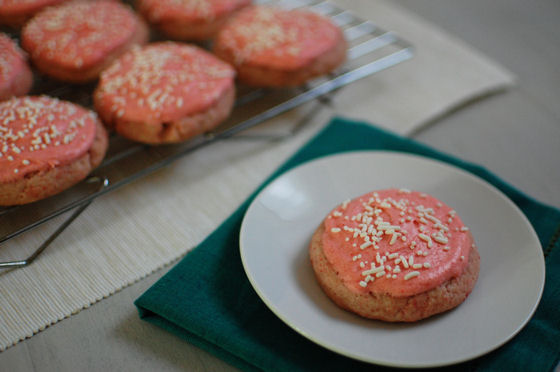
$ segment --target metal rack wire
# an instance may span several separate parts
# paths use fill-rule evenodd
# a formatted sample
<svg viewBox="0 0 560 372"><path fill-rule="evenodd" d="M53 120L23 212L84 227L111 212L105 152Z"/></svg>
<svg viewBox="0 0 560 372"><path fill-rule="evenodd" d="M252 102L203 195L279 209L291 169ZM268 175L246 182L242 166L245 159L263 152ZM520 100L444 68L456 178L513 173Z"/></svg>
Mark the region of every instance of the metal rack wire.
<svg viewBox="0 0 560 372"><path fill-rule="evenodd" d="M351 12L328 1L318 0L262 0L258 2L291 9L304 7L330 17L344 31L349 47L346 65L334 73L317 79L297 89L255 89L239 86L235 106L229 119L214 131L178 145L151 146L134 143L117 136L111 136L109 151L104 161L88 179L60 194L38 202L23 206L0 208L0 245L69 211L75 210L28 258L0 263L0 269L27 266L73 221L82 213L93 200L102 195L150 174L195 150L221 140L233 137L267 120L310 101L323 99L328 93L411 58L413 54L413 46L392 32L381 29L371 21L362 19ZM34 94L45 94L72 101L91 108L91 93L94 87L89 85L77 86L60 85L39 75Z"/></svg>

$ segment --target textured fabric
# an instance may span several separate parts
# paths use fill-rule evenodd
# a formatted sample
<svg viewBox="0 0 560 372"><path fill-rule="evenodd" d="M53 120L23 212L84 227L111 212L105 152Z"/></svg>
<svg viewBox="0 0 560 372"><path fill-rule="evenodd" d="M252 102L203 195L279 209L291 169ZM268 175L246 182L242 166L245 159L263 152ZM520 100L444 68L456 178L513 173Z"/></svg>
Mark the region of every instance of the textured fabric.
<svg viewBox="0 0 560 372"><path fill-rule="evenodd" d="M365 124L336 119L283 165L215 231L136 301L141 317L211 352L236 366L246 370L312 371L335 370L370 370L371 366L336 354L320 347L295 332L276 317L262 302L252 288L243 270L239 254L239 229L244 214L253 197L269 182L287 170L301 163L324 155L353 150L390 150L413 153L442 160L471 172L491 183L507 195L527 216L535 228L546 255L546 283L542 300L531 321L515 338L500 349L478 359L460 365L466 370L520 370L543 371L552 370L558 361L560 349L560 319L558 315L560 282L560 211L531 199L483 168L460 160L413 141Z"/></svg>

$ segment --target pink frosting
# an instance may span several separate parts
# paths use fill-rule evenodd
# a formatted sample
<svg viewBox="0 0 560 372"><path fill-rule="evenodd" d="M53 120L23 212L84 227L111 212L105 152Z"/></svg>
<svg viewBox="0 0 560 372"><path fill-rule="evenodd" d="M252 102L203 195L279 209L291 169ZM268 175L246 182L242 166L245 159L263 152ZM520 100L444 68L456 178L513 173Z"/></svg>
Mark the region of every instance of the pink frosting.
<svg viewBox="0 0 560 372"><path fill-rule="evenodd" d="M331 212L324 221L325 231L322 237L323 250L327 259L347 287L352 291L360 293L382 293L397 297L405 297L425 292L462 273L467 265L470 251L473 241L471 235L455 211L432 196L423 193L401 189L389 189L369 193L340 205Z"/></svg>
<svg viewBox="0 0 560 372"><path fill-rule="evenodd" d="M7 91L13 94L13 85L18 75L26 73L29 68L27 66L26 56L23 52L13 40L5 34L1 33L0 34L0 100L10 97L8 96L2 96L2 92Z"/></svg>
<svg viewBox="0 0 560 372"><path fill-rule="evenodd" d="M110 121L115 118L137 122L154 123L175 120L207 109L216 102L233 83L235 72L231 66L200 48L190 45L172 42L162 42L148 45L142 48L136 48L124 55L101 74L100 82L94 97L96 109Z"/></svg>
<svg viewBox="0 0 560 372"><path fill-rule="evenodd" d="M332 48L342 37L341 30L327 18L308 11L296 10L288 11L266 6L252 6L243 10L220 31L217 43L232 51L237 62L244 62L254 65L261 65L284 70L297 69L310 63L316 58Z"/></svg>
<svg viewBox="0 0 560 372"><path fill-rule="evenodd" d="M84 69L98 64L109 54L127 42L138 28L138 19L134 12L126 6L116 1L76 1L54 7L50 7L40 13L27 23L22 32L22 46L31 53L33 58L57 65L72 69Z"/></svg>
<svg viewBox="0 0 560 372"><path fill-rule="evenodd" d="M95 136L97 117L94 113L72 103L43 96L41 97L30 97L14 98L0 104L0 182L10 182L21 178L30 173L69 163L86 153L90 148Z"/></svg>
<svg viewBox="0 0 560 372"><path fill-rule="evenodd" d="M252 0L196 0L198 1L186 0L181 1L173 0L142 0L141 7L150 11L149 16L151 22L162 22L169 19L174 20L181 19L185 21L190 21L211 20L233 11L241 7L249 4Z"/></svg>

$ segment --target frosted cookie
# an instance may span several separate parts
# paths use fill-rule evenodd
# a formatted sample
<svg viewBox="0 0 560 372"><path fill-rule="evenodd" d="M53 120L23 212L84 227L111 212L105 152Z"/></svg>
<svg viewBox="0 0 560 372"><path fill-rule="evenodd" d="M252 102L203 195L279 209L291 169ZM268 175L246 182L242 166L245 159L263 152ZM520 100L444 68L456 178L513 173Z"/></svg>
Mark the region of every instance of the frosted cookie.
<svg viewBox="0 0 560 372"><path fill-rule="evenodd" d="M343 203L330 212L313 235L309 250L312 266L319 283L327 295L339 306L367 318L389 321L413 322L451 309L462 303L471 292L478 278L480 258L471 234L454 210L430 195L406 190L388 189L370 193Z"/></svg>
<svg viewBox="0 0 560 372"><path fill-rule="evenodd" d="M230 16L240 9L250 4L252 0L138 0L138 10L148 22L161 32L172 39L181 40L203 41L212 38L218 30Z"/></svg>
<svg viewBox="0 0 560 372"><path fill-rule="evenodd" d="M33 81L32 73L28 65L26 56L23 52L11 38L4 34L0 33L0 102L14 96L20 96L26 94L31 88Z"/></svg>
<svg viewBox="0 0 560 372"><path fill-rule="evenodd" d="M62 191L83 179L96 167L101 163L108 145L107 133L95 113L72 103L44 96L36 97L25 96L0 103L0 205L6 206L29 203L55 194Z"/></svg>
<svg viewBox="0 0 560 372"><path fill-rule="evenodd" d="M109 65L112 61L137 44L144 44L148 39L147 25L128 7L116 1L102 0L98 1L73 1L57 6L48 8L38 14L26 24L22 31L22 46L30 55L32 61L38 70L59 80L76 83L81 83L95 80L101 71Z"/></svg>
<svg viewBox="0 0 560 372"><path fill-rule="evenodd" d="M255 86L270 86L275 87L300 85L313 78L331 72L345 61L347 45L341 30L326 17L305 10L283 10L262 5L248 7L242 10L222 27L216 37L213 48L216 55L234 65L237 71L239 80L244 83Z"/></svg>
<svg viewBox="0 0 560 372"><path fill-rule="evenodd" d="M59 4L69 0L0 0L0 24L18 28L22 26L25 22L45 7Z"/></svg>
<svg viewBox="0 0 560 372"><path fill-rule="evenodd" d="M153 144L180 142L214 128L228 116L232 108L235 94L234 80L235 72L231 66L198 47L172 42L163 42L148 45L142 48L136 48L123 56L102 73L98 86L94 93L94 106L105 124L123 136L136 141Z"/></svg>

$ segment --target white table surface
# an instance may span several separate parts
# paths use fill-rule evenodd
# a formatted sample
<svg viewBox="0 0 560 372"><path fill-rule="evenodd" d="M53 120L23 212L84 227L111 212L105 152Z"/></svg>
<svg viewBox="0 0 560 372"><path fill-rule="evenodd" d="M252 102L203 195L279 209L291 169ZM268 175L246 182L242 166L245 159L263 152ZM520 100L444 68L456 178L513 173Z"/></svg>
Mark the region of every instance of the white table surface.
<svg viewBox="0 0 560 372"><path fill-rule="evenodd" d="M557 23L560 16L560 3L556 0L497 0L490 2L482 0L465 1L455 0L394 0L461 38L514 72L519 78L518 85L510 91L473 102L417 132L411 137L441 150L483 165L523 191L544 202L560 208L560 88L560 28ZM168 270L164 269L75 315L0 353L0 371L97 371L101 370L136 371L216 371L235 369L217 358L166 332L139 319L133 302Z"/></svg>

